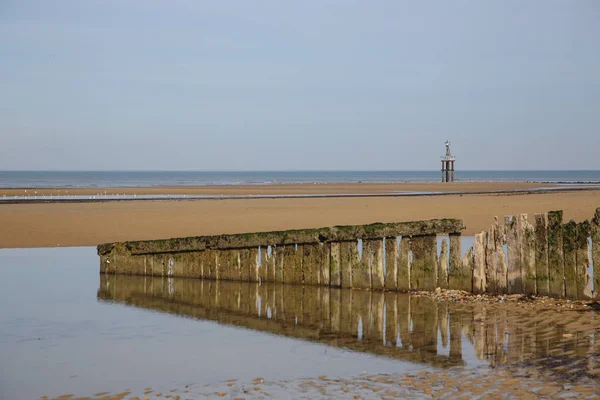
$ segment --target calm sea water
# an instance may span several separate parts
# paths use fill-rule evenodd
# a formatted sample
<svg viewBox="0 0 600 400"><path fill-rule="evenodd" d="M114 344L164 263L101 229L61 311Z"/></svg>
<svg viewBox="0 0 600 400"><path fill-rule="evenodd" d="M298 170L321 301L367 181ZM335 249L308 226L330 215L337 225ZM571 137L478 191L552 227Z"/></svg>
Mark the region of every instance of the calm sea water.
<svg viewBox="0 0 600 400"><path fill-rule="evenodd" d="M441 171L245 171L233 172L183 171L0 171L0 188L17 187L21 188L60 187L134 187L167 186L224 185L286 183L379 182L438 182L441 178ZM456 171L456 181L519 181L542 182L600 182L600 171Z"/></svg>
<svg viewBox="0 0 600 400"><path fill-rule="evenodd" d="M98 274L99 263L95 248L55 248L51 249L0 249L0 399L30 399L71 393L77 396L91 396L100 392L118 393L128 390L131 396L156 398L160 392L192 399L205 398L216 391L232 393L231 397L244 397L244 385L252 391L254 377L275 383L265 389L274 398L300 398L299 379L325 377L352 380L364 372L371 374L400 374L418 371L473 371L484 376L497 376L501 367L533 369L550 382L567 379L574 384L581 378L595 386L599 379L597 349L600 320L592 313L572 314L569 319L554 310L539 313L519 306L503 310L486 303L469 304L436 302L428 298L399 293L326 288L313 286L265 284L157 277L104 276ZM368 398L381 396L371 392Z"/></svg>

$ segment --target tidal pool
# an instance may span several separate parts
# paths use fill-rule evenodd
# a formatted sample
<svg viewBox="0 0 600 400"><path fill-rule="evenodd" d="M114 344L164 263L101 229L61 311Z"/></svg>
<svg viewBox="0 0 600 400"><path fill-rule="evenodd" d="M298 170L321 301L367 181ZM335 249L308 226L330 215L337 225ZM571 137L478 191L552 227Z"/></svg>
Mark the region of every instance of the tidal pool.
<svg viewBox="0 0 600 400"><path fill-rule="evenodd" d="M456 378L457 384L473 377L482 382L497 376L510 383L514 376L537 380L529 386L536 391L540 385L567 382L559 389L567 392L578 385L589 389L600 383L600 320L597 313L526 309L506 304L486 304L440 303L428 298L399 293L333 289L319 287L231 282L155 277L99 276L96 248L59 248L51 249L0 249L0 397L4 399L29 399L72 394L76 396L128 392L124 397L160 397L203 398L207 395L238 397L347 397L344 386L365 397L379 397L385 393L364 388L387 379L401 397L422 397L409 386L400 394L397 381L411 376L427 390ZM393 398L391 387L385 392Z"/></svg>

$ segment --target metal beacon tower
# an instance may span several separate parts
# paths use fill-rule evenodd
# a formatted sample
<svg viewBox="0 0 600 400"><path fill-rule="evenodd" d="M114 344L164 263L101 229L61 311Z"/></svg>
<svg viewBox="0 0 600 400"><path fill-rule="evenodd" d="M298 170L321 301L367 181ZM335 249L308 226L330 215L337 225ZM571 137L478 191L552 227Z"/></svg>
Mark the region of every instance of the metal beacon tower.
<svg viewBox="0 0 600 400"><path fill-rule="evenodd" d="M446 150L445 156L441 156L442 170L441 168L442 174L442 182L454 182L454 173L455 169L454 168L455 158L451 154L450 147L450 143L448 140L445 142Z"/></svg>

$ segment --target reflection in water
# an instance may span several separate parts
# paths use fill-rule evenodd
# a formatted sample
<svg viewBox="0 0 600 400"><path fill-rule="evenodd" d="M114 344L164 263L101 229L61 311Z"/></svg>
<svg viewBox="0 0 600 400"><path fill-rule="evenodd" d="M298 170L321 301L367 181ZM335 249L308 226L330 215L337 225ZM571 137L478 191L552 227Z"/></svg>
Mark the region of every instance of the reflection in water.
<svg viewBox="0 0 600 400"><path fill-rule="evenodd" d="M460 303L440 303L429 298L400 293L378 292L307 286L218 281L176 278L133 277L120 275L101 275L98 297L104 300L261 331L389 357L443 367L462 365L469 359L462 354L468 350L475 353L477 359L487 362L492 367L503 365L526 367L530 366L559 378L572 379L585 376L595 379L600 378L600 318L593 312L558 312L554 310L525 309L514 304Z"/></svg>

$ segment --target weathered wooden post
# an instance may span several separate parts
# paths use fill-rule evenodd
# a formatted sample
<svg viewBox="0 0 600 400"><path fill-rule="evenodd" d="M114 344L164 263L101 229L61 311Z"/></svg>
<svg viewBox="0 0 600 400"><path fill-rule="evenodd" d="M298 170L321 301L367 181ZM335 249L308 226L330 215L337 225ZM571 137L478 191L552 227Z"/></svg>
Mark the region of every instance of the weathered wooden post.
<svg viewBox="0 0 600 400"><path fill-rule="evenodd" d="M486 233L485 244L486 251L485 254L485 265L486 287L486 293L498 293L497 284L497 277L496 279L497 271L497 264L496 237L496 228L493 224Z"/></svg>
<svg viewBox="0 0 600 400"><path fill-rule="evenodd" d="M398 268L398 245L396 237L385 238L385 288L389 290L394 290L397 288Z"/></svg>
<svg viewBox="0 0 600 400"><path fill-rule="evenodd" d="M536 253L535 257L536 279L537 294L541 296L547 296L550 294L549 287L548 256L548 215L544 213L542 214L536 214L535 217L536 222L535 233Z"/></svg>
<svg viewBox="0 0 600 400"><path fill-rule="evenodd" d="M590 265L590 251L588 239L591 233L591 223L587 220L577 225L576 248L575 258L576 260L576 274L575 278L577 291L577 299L588 299L592 297L591 286L590 288L591 278L588 269Z"/></svg>
<svg viewBox="0 0 600 400"><path fill-rule="evenodd" d="M371 251L370 259L368 260L369 266L371 273L371 288L376 289L383 289L385 286L385 279L383 261L383 238L368 240L369 244Z"/></svg>
<svg viewBox="0 0 600 400"><path fill-rule="evenodd" d="M522 230L522 247L521 251L522 261L522 268L523 290L525 294L534 295L537 293L536 282L536 245L535 228L527 221L527 214L520 214Z"/></svg>
<svg viewBox="0 0 600 400"><path fill-rule="evenodd" d="M591 234L592 238L593 281L594 289L593 294L595 299L600 298L600 208L597 208L594 216L592 220Z"/></svg>
<svg viewBox="0 0 600 400"><path fill-rule="evenodd" d="M347 288L352 288L353 280L353 269L355 264L359 262L358 258L357 243L353 241L345 241L339 243L340 249L340 257L341 279L341 283L342 287Z"/></svg>
<svg viewBox="0 0 600 400"><path fill-rule="evenodd" d="M576 258L577 236L577 224L572 220L563 225L563 244L564 266L564 274L565 294L567 298L576 299L577 297L576 270Z"/></svg>
<svg viewBox="0 0 600 400"><path fill-rule="evenodd" d="M410 272L411 266L410 255L411 239L407 236L402 236L399 246L398 268L397 285L398 290L407 291L411 289L410 282Z"/></svg>
<svg viewBox="0 0 600 400"><path fill-rule="evenodd" d="M371 241L367 240L362 240L362 253L358 258L358 262L354 263L352 270L352 288L358 288L367 289L371 288L371 258L372 250ZM357 256L358 254L358 243L353 243L357 248Z"/></svg>
<svg viewBox="0 0 600 400"><path fill-rule="evenodd" d="M505 226L507 239L508 255L508 264L507 283L508 293L523 293L522 274L522 256L521 252L522 248L522 220L519 215L507 215L505 218Z"/></svg>
<svg viewBox="0 0 600 400"><path fill-rule="evenodd" d="M496 276L496 293L507 293L507 256L504 252L504 248L503 247L506 242L504 228L499 225L498 217L494 217L494 235L495 257L495 264L494 268Z"/></svg>
<svg viewBox="0 0 600 400"><path fill-rule="evenodd" d="M562 211L552 211L548 212L548 259L549 281L549 288L550 296L557 298L562 298L565 296L564 285L564 266L562 221L563 213Z"/></svg>
<svg viewBox="0 0 600 400"><path fill-rule="evenodd" d="M465 266L462 261L461 246L461 235L458 233L450 233L449 237L450 239L450 253L449 284L449 288L455 290L459 290L472 291L472 266Z"/></svg>
<svg viewBox="0 0 600 400"><path fill-rule="evenodd" d="M478 294L482 294L486 292L487 285L486 282L486 249L487 235L486 231L481 233L475 234L474 238L473 255L473 277L472 292Z"/></svg>
<svg viewBox="0 0 600 400"><path fill-rule="evenodd" d="M342 283L341 271L340 244L339 242L332 242L325 245L329 247L330 263L330 286L335 287L341 287Z"/></svg>
<svg viewBox="0 0 600 400"><path fill-rule="evenodd" d="M435 290L437 281L437 244L436 235L424 235L420 236L413 236L411 239L411 248L413 255L413 260L410 272L410 279L411 289L422 290Z"/></svg>
<svg viewBox="0 0 600 400"><path fill-rule="evenodd" d="M441 245L441 249L440 256L438 262L438 270L437 275L438 279L437 282L437 286L443 289L448 289L448 261L449 263L448 254L448 244L446 240L447 239L443 239Z"/></svg>

